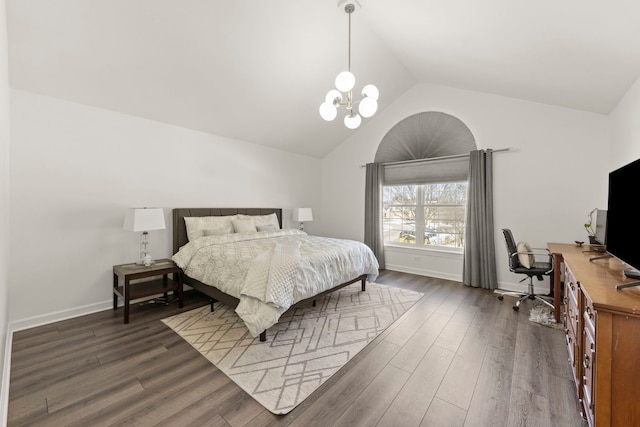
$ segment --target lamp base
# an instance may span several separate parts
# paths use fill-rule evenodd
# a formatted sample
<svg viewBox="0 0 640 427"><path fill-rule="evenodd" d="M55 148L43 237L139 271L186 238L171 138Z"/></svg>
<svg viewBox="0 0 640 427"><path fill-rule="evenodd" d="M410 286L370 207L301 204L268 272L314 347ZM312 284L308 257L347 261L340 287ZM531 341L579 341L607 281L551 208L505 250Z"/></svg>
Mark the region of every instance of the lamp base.
<svg viewBox="0 0 640 427"><path fill-rule="evenodd" d="M145 257L139 260L136 264L139 265L150 266L154 264L155 264L155 262L151 257L150 255L146 255Z"/></svg>

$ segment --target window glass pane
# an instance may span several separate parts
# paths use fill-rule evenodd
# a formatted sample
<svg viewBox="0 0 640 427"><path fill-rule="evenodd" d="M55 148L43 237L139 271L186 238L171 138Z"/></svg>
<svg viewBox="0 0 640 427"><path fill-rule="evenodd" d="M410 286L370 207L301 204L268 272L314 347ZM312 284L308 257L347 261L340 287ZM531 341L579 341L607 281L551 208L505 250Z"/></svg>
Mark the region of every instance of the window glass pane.
<svg viewBox="0 0 640 427"><path fill-rule="evenodd" d="M394 207L385 207L383 213L383 224L384 242L398 242L399 235L402 230L402 208Z"/></svg>
<svg viewBox="0 0 640 427"><path fill-rule="evenodd" d="M431 245L443 246L461 248L464 244L464 229L465 213L467 193L467 182L463 183L447 183L429 184L425 185L424 196L424 215L425 243Z"/></svg>
<svg viewBox="0 0 640 427"><path fill-rule="evenodd" d="M416 196L417 186L389 186L384 188L383 197L383 230L385 242L400 242L410 244L415 244L416 214Z"/></svg>
<svg viewBox="0 0 640 427"><path fill-rule="evenodd" d="M439 183L421 185L385 186L383 200L384 206L383 217L384 243L390 242L419 246L429 245L462 248L464 244L464 227L467 190L467 182ZM421 223L417 225L418 216Z"/></svg>
<svg viewBox="0 0 640 427"><path fill-rule="evenodd" d="M417 186L403 186L403 204L408 205L415 205L416 203L416 194Z"/></svg>
<svg viewBox="0 0 640 427"><path fill-rule="evenodd" d="M402 204L402 187L393 186L395 187L384 187L383 197L383 201L384 205L397 204Z"/></svg>

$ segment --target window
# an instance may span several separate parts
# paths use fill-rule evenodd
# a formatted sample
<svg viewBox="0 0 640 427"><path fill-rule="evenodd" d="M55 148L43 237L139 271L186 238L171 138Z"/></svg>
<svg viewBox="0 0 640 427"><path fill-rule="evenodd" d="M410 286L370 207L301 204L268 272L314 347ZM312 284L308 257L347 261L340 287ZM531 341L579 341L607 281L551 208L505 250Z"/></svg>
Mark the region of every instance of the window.
<svg viewBox="0 0 640 427"><path fill-rule="evenodd" d="M436 246L455 248L464 248L465 211L467 199L467 191L468 185L466 181L449 183L435 183L420 185L401 185L384 187L383 203L383 230L385 243L395 243L417 247Z"/></svg>

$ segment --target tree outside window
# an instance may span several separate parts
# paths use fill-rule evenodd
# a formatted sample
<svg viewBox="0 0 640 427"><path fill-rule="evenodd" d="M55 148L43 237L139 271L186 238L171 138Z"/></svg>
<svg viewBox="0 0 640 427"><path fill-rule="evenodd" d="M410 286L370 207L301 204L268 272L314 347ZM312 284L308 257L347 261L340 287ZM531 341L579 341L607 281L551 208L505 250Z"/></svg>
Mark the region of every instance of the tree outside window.
<svg viewBox="0 0 640 427"><path fill-rule="evenodd" d="M467 197L467 182L454 182L452 183L438 183L418 185L385 186L383 198L383 230L385 243L402 244L417 247L432 246L440 246L454 248L462 248L464 244L465 213Z"/></svg>

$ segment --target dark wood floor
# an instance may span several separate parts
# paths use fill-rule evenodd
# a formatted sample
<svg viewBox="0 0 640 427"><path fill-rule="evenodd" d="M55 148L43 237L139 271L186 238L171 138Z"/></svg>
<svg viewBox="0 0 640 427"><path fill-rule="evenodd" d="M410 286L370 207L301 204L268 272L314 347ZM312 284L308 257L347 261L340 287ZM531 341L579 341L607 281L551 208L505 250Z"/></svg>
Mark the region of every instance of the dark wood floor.
<svg viewBox="0 0 640 427"><path fill-rule="evenodd" d="M15 333L13 339L8 417L10 426L98 426L121 425L152 426L258 426L283 425L308 426L583 426L568 363L563 331L538 325L528 320L529 301L525 303L518 314L512 310L510 296L500 303L493 292L465 287L460 283L385 270L381 272L378 282L424 292L425 297L288 415L276 416L267 411L159 320L182 310L175 305L149 305L133 308L129 325L122 324L122 309L106 311ZM187 292L184 311L207 303L206 299L193 292Z"/></svg>

